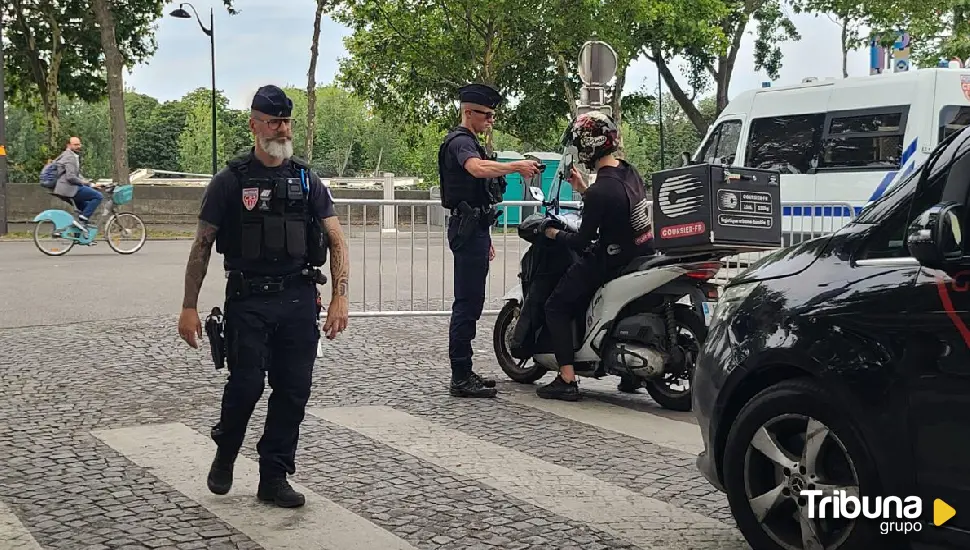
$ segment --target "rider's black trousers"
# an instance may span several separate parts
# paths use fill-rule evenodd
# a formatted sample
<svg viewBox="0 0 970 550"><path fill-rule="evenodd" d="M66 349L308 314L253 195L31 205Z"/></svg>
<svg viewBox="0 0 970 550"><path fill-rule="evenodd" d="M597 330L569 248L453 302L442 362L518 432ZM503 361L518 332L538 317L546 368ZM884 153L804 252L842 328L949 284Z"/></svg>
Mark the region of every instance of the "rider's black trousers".
<svg viewBox="0 0 970 550"><path fill-rule="evenodd" d="M575 352L572 325L574 318L578 324L578 334L582 336L585 325L585 312L597 290L607 282L614 278L620 269L609 262L600 261L594 255L584 255L567 270L545 303L545 323L552 339L555 356L559 366L573 365Z"/></svg>
<svg viewBox="0 0 970 550"><path fill-rule="evenodd" d="M257 445L260 476L278 478L295 472L295 456L300 428L310 394L317 344L320 334L317 319L315 284L308 280L275 293L250 295L244 298L228 297L225 306L228 379L224 389L220 419L210 433L222 453L235 457L243 442L247 426L256 404L264 393L264 380L267 376L272 392L268 400L268 411L263 434Z"/></svg>

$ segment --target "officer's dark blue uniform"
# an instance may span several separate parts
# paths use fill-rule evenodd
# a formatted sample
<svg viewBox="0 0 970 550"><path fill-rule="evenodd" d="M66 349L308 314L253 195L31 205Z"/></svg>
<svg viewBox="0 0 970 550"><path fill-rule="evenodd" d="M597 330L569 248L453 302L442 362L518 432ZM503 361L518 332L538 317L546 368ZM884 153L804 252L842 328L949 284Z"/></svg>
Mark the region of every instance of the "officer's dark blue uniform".
<svg viewBox="0 0 970 550"><path fill-rule="evenodd" d="M211 491L225 495L232 483L232 466L241 446L253 410L264 391L264 376L272 388L264 432L258 444L260 480L258 498L288 507L303 505L305 499L288 485L286 475L295 473L295 457L300 427L309 397L319 334L316 282L325 282L316 267L325 263L327 250L323 230L317 220L335 215L331 196L317 176L301 161L290 158L275 167L266 167L251 151L234 159L212 179L205 192L199 218L218 227L217 251L223 254L227 277L225 311L225 329L229 377L224 389L220 419L210 433L219 448L208 479ZM278 87L268 85L258 91L251 106L267 119L290 117L293 104ZM268 144L273 138L257 135ZM281 126L279 132L288 133L289 129Z"/></svg>
<svg viewBox="0 0 970 550"><path fill-rule="evenodd" d="M474 133L466 127L458 126L451 130L439 149L438 164L443 206L451 213L447 233L450 248L454 258L454 298L449 333L449 357L452 369L451 394L460 397L495 397L494 380L484 379L472 370L472 342L476 333L476 324L483 312L491 242L489 228L495 222L493 205L501 201L501 196L489 190L496 182L472 176L464 167L466 161L474 156L485 160L487 153ZM496 90L482 84L470 84L458 90L460 101L495 109L502 98Z"/></svg>

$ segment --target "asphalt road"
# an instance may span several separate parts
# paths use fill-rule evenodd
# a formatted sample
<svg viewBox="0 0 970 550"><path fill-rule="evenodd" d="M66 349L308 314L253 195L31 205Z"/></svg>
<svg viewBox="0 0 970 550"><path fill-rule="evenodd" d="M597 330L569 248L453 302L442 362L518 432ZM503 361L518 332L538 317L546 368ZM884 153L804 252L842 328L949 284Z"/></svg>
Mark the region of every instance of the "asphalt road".
<svg viewBox="0 0 970 550"><path fill-rule="evenodd" d="M127 256L114 253L103 240L93 247L76 246L64 256L50 257L43 254L30 242L0 242L0 327L13 327L175 314L179 311L183 294L185 265L191 245L191 240L149 240L139 252ZM453 273L452 256L440 234L419 232L411 233L383 234L375 231L368 234L366 240L358 234L348 239L351 256L351 311L398 310L449 310L453 293L452 279ZM492 263L486 297L492 303L517 283L518 261L527 244L512 235L493 237L497 256ZM199 311L218 305L223 301L225 280L221 256L214 251L200 297ZM330 297L330 282L321 289L325 298ZM322 268L330 279L328 264Z"/></svg>

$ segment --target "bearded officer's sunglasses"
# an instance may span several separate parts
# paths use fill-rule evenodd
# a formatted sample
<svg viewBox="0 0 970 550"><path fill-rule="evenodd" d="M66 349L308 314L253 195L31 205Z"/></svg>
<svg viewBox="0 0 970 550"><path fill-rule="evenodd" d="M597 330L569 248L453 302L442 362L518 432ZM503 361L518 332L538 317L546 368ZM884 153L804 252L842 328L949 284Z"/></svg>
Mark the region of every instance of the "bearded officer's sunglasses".
<svg viewBox="0 0 970 550"><path fill-rule="evenodd" d="M254 119L267 125L267 127L273 130L278 130L284 122L288 125L292 125L294 119L290 118L278 118L262 119L257 117L253 117Z"/></svg>

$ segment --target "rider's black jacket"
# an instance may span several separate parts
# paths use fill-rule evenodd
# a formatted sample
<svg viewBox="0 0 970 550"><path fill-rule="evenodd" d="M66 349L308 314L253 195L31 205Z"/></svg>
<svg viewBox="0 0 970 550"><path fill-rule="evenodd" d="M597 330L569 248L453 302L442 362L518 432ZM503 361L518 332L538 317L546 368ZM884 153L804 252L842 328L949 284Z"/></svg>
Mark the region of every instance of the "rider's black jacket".
<svg viewBox="0 0 970 550"><path fill-rule="evenodd" d="M635 168L621 159L617 167L605 166L598 170L595 183L588 188L583 197L582 221L579 233L558 232L556 241L566 244L577 251L587 249L587 253L612 265L625 264L635 257L654 254L650 244L650 230L648 193L641 177Z"/></svg>

